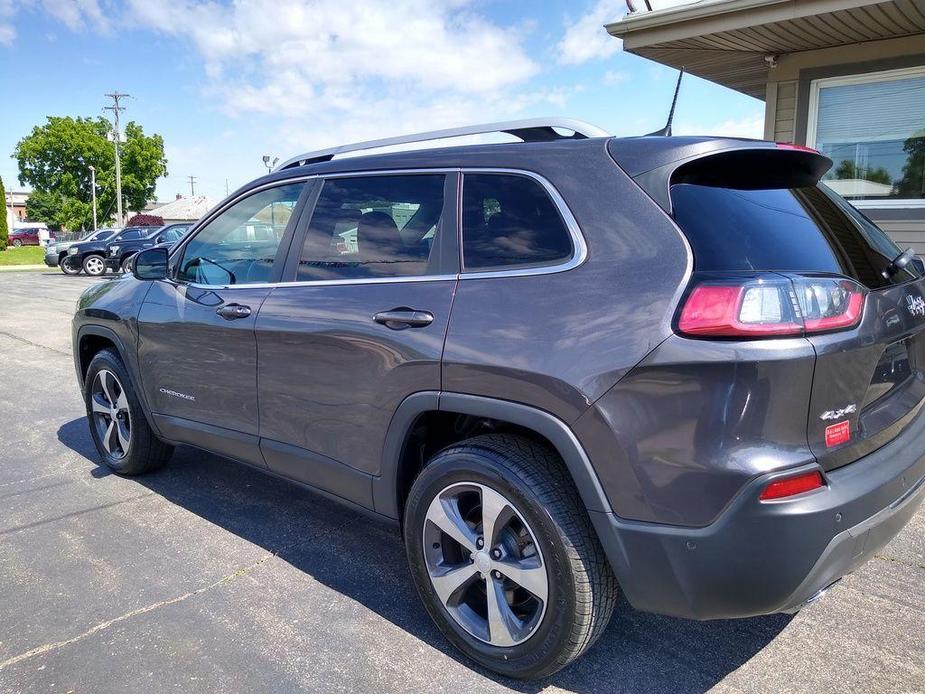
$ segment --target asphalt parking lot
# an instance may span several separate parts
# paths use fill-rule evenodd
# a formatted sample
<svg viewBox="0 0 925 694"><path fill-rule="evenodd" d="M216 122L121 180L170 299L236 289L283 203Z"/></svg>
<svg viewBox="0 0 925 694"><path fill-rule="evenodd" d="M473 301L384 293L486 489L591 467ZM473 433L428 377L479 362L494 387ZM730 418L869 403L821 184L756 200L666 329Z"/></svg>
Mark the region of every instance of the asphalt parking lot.
<svg viewBox="0 0 925 694"><path fill-rule="evenodd" d="M408 578L401 543L395 531L282 482L214 456L181 447L168 467L143 478L119 478L100 466L85 423L70 353L70 318L79 292L96 280L53 272L0 273L0 658L0 692L122 692L465 691L678 692L701 691L925 692L925 514L923 510L881 555L798 615L699 623L638 613L623 602L604 637L578 662L545 682L525 683L499 680L449 649L418 602Z"/></svg>

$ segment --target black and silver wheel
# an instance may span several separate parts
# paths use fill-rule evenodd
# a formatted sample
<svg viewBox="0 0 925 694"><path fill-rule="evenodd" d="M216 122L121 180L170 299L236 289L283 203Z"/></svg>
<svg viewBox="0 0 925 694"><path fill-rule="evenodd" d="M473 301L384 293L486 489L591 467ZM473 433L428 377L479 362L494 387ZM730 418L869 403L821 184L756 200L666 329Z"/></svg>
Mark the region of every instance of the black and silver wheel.
<svg viewBox="0 0 925 694"><path fill-rule="evenodd" d="M126 274L130 274L132 270L132 260L134 257L134 255L130 255L124 259L121 263L121 271Z"/></svg>
<svg viewBox="0 0 925 694"><path fill-rule="evenodd" d="M78 275L82 270L81 266L74 257L68 255L64 255L59 262L59 267L66 275Z"/></svg>
<svg viewBox="0 0 925 694"><path fill-rule="evenodd" d="M150 428L128 375L118 355L114 351L106 349L96 354L90 364L86 374L84 396L92 439L105 464L116 472L123 474L141 474L162 465L172 454L172 447L158 439Z"/></svg>
<svg viewBox="0 0 925 694"><path fill-rule="evenodd" d="M20 247L23 245L21 240L19 239L14 239L12 242L12 246L16 247Z"/></svg>
<svg viewBox="0 0 925 694"><path fill-rule="evenodd" d="M533 634L542 620L548 597L548 577L541 551L530 527L508 498L486 485L466 482L449 485L434 497L427 512L422 539L426 568L434 591L451 617L468 633L483 643L505 647L523 642Z"/></svg>
<svg viewBox="0 0 925 694"><path fill-rule="evenodd" d="M557 454L539 443L516 435L496 434L468 439L437 454L415 480L406 503L404 522L405 543L412 574L427 611L451 642L481 664L507 676L526 678L546 677L571 662L593 643L606 626L617 595L616 583L575 487Z"/></svg>
<svg viewBox="0 0 925 694"><path fill-rule="evenodd" d="M85 273L90 276L99 276L104 274L106 270L105 260L100 255L88 255L83 261L82 268Z"/></svg>
<svg viewBox="0 0 925 694"><path fill-rule="evenodd" d="M109 370L104 368L97 371L90 386L91 408L91 422L96 431L96 438L99 439L107 455L113 459L120 460L126 456L130 448L132 421L124 388L115 374Z"/></svg>

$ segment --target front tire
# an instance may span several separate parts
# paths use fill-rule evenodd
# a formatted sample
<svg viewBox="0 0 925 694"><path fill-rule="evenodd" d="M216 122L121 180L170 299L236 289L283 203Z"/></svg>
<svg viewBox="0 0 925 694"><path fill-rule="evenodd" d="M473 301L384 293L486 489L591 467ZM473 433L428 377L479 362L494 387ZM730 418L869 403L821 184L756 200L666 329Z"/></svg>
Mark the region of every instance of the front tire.
<svg viewBox="0 0 925 694"><path fill-rule="evenodd" d="M16 239L12 242L12 246L16 247L20 247L23 245L21 240L20 239Z"/></svg>
<svg viewBox="0 0 925 694"><path fill-rule="evenodd" d="M484 666L506 676L527 679L549 676L577 658L600 636L608 622L617 598L617 584L577 491L560 458L546 446L518 435L494 434L468 439L437 454L415 480L405 506L404 535L412 576L425 607L445 636L466 655Z"/></svg>
<svg viewBox="0 0 925 694"><path fill-rule="evenodd" d="M85 274L95 277L103 275L106 271L106 267L104 259L98 255L89 255L83 259L82 268Z"/></svg>
<svg viewBox="0 0 925 694"><path fill-rule="evenodd" d="M149 426L128 374L118 354L112 350L106 349L96 354L90 364L85 378L84 397L92 438L104 463L116 473L127 475L138 475L162 466L172 455L173 447L159 440Z"/></svg>
<svg viewBox="0 0 925 694"><path fill-rule="evenodd" d="M77 275L82 271L82 267L73 260L71 256L64 255L59 262L59 267L64 274L69 275Z"/></svg>

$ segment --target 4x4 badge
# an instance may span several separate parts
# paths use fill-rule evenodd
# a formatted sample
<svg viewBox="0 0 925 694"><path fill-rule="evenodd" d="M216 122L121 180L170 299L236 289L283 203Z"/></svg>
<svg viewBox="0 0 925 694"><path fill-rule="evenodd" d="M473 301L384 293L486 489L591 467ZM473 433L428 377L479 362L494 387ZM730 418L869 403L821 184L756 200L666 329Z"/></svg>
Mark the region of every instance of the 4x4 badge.
<svg viewBox="0 0 925 694"><path fill-rule="evenodd" d="M907 310L914 316L925 316L925 300L920 296L914 296L908 295L906 298Z"/></svg>
<svg viewBox="0 0 925 694"><path fill-rule="evenodd" d="M825 412L820 415L820 419L824 421L835 420L841 419L849 414L855 413L857 409L856 404L852 403L844 407L845 408L830 410Z"/></svg>

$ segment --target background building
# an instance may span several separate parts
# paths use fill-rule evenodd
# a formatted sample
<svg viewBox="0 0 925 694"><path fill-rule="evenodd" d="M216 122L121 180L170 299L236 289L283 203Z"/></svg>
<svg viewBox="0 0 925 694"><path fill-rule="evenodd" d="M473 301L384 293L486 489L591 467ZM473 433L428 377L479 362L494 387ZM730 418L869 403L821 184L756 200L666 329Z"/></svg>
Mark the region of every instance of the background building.
<svg viewBox="0 0 925 694"><path fill-rule="evenodd" d="M911 246L925 255L925 0L703 0L667 9L635 12L606 27L610 34L623 39L625 50L690 73L766 101L764 139L807 145L820 150L835 162L825 182L860 208L905 247ZM636 0L636 8L643 9L644 0Z"/></svg>

